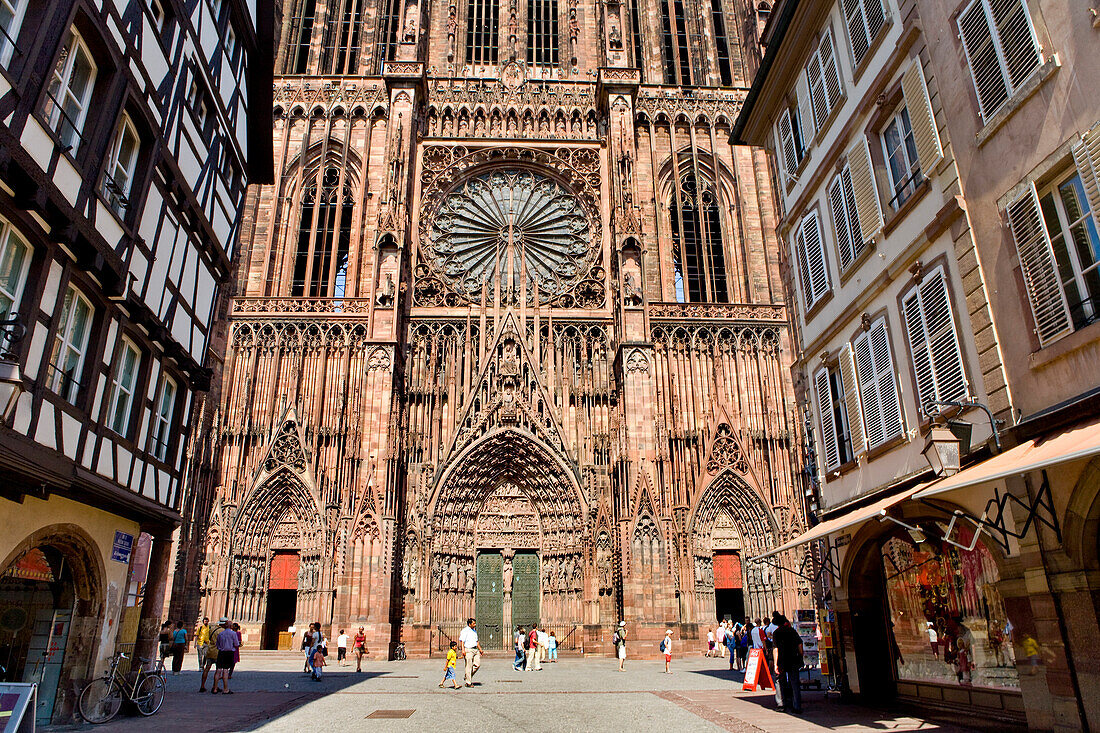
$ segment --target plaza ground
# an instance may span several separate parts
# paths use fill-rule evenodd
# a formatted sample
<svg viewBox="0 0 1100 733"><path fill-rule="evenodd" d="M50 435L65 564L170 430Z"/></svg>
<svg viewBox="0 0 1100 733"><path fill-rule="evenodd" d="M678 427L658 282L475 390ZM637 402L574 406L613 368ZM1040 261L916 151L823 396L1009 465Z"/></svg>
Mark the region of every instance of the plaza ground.
<svg viewBox="0 0 1100 733"><path fill-rule="evenodd" d="M513 672L510 657L486 657L472 688L439 690L442 660L368 661L360 674L333 661L321 683L302 673L302 659L289 653L245 652L232 680L233 696L200 694L195 655L189 653L182 676L168 678L168 694L160 713L151 719L123 715L108 724L58 727L57 731L141 732L154 728L189 733L235 731L274 733L337 731L437 731L441 733L504 731L724 731L783 733L806 731L935 731L945 733L978 730L1009 730L992 721L920 714L903 708L876 708L846 703L812 690L803 693L804 715L794 716L776 711L773 692L741 692L741 674L727 670L728 660L691 656L674 661L674 675L665 675L660 661L628 661L626 672L619 672L612 658L565 658L539 672Z"/></svg>

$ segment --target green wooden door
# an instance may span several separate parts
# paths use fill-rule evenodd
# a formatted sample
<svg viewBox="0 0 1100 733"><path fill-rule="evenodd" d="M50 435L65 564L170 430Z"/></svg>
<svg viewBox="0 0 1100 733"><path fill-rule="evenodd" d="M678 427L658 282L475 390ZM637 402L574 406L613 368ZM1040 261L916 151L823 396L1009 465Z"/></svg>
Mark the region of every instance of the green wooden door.
<svg viewBox="0 0 1100 733"><path fill-rule="evenodd" d="M539 560L536 553L529 551L521 551L516 553L513 562L513 571L512 616L511 621L513 628L517 625L522 625L529 630L532 623L539 621L540 590Z"/></svg>
<svg viewBox="0 0 1100 733"><path fill-rule="evenodd" d="M483 553L478 555L477 566L475 615L478 629L480 643L483 649L502 649L504 640L503 617L503 580L502 573L503 565L502 556L498 553Z"/></svg>

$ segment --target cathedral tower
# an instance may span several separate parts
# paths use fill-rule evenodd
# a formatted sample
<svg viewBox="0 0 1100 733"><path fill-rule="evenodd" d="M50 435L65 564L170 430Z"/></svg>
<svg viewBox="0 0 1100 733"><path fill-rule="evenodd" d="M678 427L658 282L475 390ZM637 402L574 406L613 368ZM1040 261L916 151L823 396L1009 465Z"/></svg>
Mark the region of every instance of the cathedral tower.
<svg viewBox="0 0 1100 733"><path fill-rule="evenodd" d="M543 621L571 648L606 649L612 626L623 617L644 637L675 624L687 638L718 618L810 605L808 584L746 560L803 529L798 423L789 373L790 341L778 260L772 181L764 151L729 145L729 134L757 60L758 10L737 0L286 0L276 69L274 131L276 182L250 189L235 295L227 300L226 358L201 413L208 429L195 439L176 604L182 614L230 615L242 623L246 646L272 647L291 624L367 629L372 651L404 641L411 653L434 653L476 614L485 647L508 647L513 624Z"/></svg>

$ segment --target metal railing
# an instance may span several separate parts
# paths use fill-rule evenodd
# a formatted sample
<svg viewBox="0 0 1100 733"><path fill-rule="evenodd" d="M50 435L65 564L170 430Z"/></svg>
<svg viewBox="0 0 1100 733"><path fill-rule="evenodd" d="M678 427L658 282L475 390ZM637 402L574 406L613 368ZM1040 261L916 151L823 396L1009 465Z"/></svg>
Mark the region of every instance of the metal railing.
<svg viewBox="0 0 1100 733"><path fill-rule="evenodd" d="M918 186L923 182L925 178L922 172L918 167L905 179L899 184L895 186L895 195L890 199L889 204L892 209L896 210L908 200L915 192Z"/></svg>

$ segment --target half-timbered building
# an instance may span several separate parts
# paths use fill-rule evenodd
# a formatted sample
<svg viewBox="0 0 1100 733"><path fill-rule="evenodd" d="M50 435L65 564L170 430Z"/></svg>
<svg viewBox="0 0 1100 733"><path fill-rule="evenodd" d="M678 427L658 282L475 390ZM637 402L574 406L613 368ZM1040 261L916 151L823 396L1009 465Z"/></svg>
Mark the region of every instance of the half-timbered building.
<svg viewBox="0 0 1100 733"><path fill-rule="evenodd" d="M507 647L510 627L537 620L550 626L565 647L607 652L611 628L623 618L644 638L674 626L684 638L705 637L706 624L810 604L808 584L747 560L804 528L799 429L790 377L790 338L776 243L772 176L763 150L730 146L729 135L759 56L757 35L768 9L733 0L597 2L586 0L437 1L286 0L276 65L274 120L275 184L249 190L236 292L227 305L226 355L199 418L173 608L191 616L228 614L242 624L245 646L273 648L314 620L331 629L365 627L371 653L384 656L399 641L413 654L438 650L472 615L478 618L485 647Z"/></svg>
<svg viewBox="0 0 1100 733"><path fill-rule="evenodd" d="M5 363L5 387L18 393L17 402L0 419L0 662L5 681L38 682L38 722L69 720L83 681L99 673L118 646L156 638L174 531L180 519L183 457L194 395L209 386L219 290L229 282L246 184L267 179L271 164L270 113L272 8L239 0L113 0L0 0L0 321L0 362Z"/></svg>

